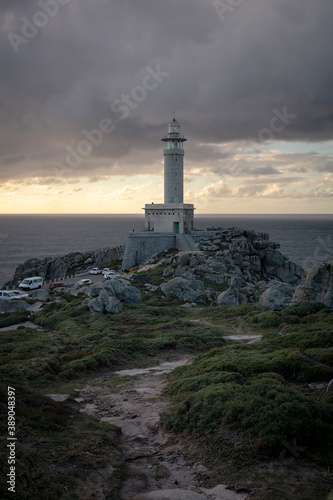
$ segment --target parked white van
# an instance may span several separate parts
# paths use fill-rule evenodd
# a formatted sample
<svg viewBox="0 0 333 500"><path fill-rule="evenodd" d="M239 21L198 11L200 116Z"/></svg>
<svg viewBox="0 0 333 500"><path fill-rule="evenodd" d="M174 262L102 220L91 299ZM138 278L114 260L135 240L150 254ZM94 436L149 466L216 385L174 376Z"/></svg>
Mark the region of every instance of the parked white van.
<svg viewBox="0 0 333 500"><path fill-rule="evenodd" d="M28 277L30 278L26 278L19 284L19 288L25 290L23 289L28 289L30 290L40 288L43 286L43 278L41 277Z"/></svg>

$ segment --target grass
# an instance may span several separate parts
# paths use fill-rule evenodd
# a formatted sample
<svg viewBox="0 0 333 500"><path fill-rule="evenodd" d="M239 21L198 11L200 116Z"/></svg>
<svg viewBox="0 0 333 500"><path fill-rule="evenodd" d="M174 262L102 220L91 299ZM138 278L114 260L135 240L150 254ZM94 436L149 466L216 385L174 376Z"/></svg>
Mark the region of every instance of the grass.
<svg viewBox="0 0 333 500"><path fill-rule="evenodd" d="M65 303L49 303L39 312L34 315L33 321L45 328L44 332L30 329L22 329L3 333L0 351L0 374L4 380L31 385L47 384L55 380L70 380L93 372L99 369L116 367L144 356L154 356L161 352L180 350L185 351L192 350L197 351L208 350L213 347L225 344L220 331L213 327L204 327L190 323L186 317L186 310L172 299L146 300L145 305L125 306L124 311L117 315L109 315L91 314L85 306L81 306L81 298Z"/></svg>
<svg viewBox="0 0 333 500"><path fill-rule="evenodd" d="M174 404L163 416L163 422L166 427L183 435L188 445L193 447L198 455L195 460L205 458L215 472L217 481L226 482L242 480L248 487L259 487L254 473L264 468L266 476L261 485L271 485L270 493L259 494L256 498L279 499L326 498L332 478L329 474L324 482L317 474L310 482L301 475L303 485L292 473L286 485L281 487L281 477L272 470L267 470L267 464L277 463L279 468L284 459L294 460L292 443L296 443L297 467L311 463L314 470L319 466L329 468L332 462L333 410L333 390L315 391L309 388L308 383L322 381L326 384L333 378L333 349L332 312L319 304L303 304L292 309L274 313L265 311L255 304L248 304L243 306L205 309L196 314L225 329L233 329L242 334L261 333L263 337L260 344L231 343L198 356L191 365L174 370L168 392ZM306 496L306 492L312 491L311 496ZM190 442L198 443L196 448Z"/></svg>
<svg viewBox="0 0 333 500"><path fill-rule="evenodd" d="M0 316L0 328L4 328L10 326L15 325L15 324L27 321L30 317L31 313L25 310L9 313L2 313Z"/></svg>
<svg viewBox="0 0 333 500"><path fill-rule="evenodd" d="M75 402L67 403L57 403L24 387L16 387L16 465L16 491L14 495L7 490L6 475L8 473L6 441L7 432L6 425L7 408L5 404L7 397L7 386L0 385L1 397L1 469L0 492L1 498L34 499L40 498L73 500L82 498L80 491L83 484L87 489L95 476L103 480L103 492L108 500L118 500L121 482L125 474L125 465L119 449L120 429L114 426L99 422L79 412Z"/></svg>
<svg viewBox="0 0 333 500"><path fill-rule="evenodd" d="M332 447L333 391L312 391L308 383L322 381L327 384L333 377L333 312L319 304L303 304L280 312L267 311L255 304L229 307L203 307L187 310L175 298L154 294L145 294L140 305L127 307L118 315L93 314L81 304L83 296L74 297L64 294L67 303L49 303L29 319L45 328L41 331L24 328L1 333L0 356L0 375L4 383L17 387L20 402L19 419L21 441L18 446L21 498L25 487L29 498L38 498L40 491L46 491L46 498L80 498L79 490L91 470L101 474L110 459L116 470L104 479L110 500L119 498L117 491L126 470L118 452L118 431L78 413L74 402L55 403L39 395L57 387L72 392L75 382L104 370L146 363L154 357L162 357L167 353L194 353L198 356L192 365L179 368L174 372L168 391L173 406L163 417L163 425L185 436L189 448L210 466L215 482L238 481L246 476L246 486L253 488L264 485L264 492L255 498L274 500L280 498L301 499L307 490L313 499L325 498L329 491L330 476L324 482L317 478L297 480L291 473L293 483L283 484L282 457L293 458L284 444L296 442L303 450L297 460L305 460L315 468L331 466L333 456ZM226 342L222 336L236 333L244 335L262 334L262 342L255 344ZM26 320L25 312L0 315L5 327ZM154 281L163 272L162 268L145 277ZM112 382L121 390L122 379ZM269 464L278 464L275 471L269 471ZM5 400L6 385L1 388ZM1 412L6 414L7 408L2 405ZM54 477L48 486L48 477ZM4 428L1 436L7 436ZM265 488L271 488L269 496Z"/></svg>

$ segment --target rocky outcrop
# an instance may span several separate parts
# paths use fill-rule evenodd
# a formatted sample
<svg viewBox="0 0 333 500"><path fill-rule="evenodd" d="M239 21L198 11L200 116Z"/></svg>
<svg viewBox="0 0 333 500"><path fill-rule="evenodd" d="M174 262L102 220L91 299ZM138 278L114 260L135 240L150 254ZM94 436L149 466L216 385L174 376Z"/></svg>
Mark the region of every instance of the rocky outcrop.
<svg viewBox="0 0 333 500"><path fill-rule="evenodd" d="M141 294L139 290L131 285L127 280L120 280L113 280L101 285L94 285L88 292L88 298L81 303L88 306L91 312L117 314L123 309L122 303L129 305L139 304L141 301Z"/></svg>
<svg viewBox="0 0 333 500"><path fill-rule="evenodd" d="M223 306L228 306L246 304L248 301L246 296L240 292L243 282L234 278L231 283L230 287L225 291L218 295L217 300L217 304Z"/></svg>
<svg viewBox="0 0 333 500"><path fill-rule="evenodd" d="M63 278L67 275L71 275L93 266L106 267L111 261L122 259L124 251L124 246L112 247L84 252L76 252L68 254L64 256L56 257L47 257L43 259L29 259L17 267L12 280L5 285L11 288L14 287L25 278L31 276L40 276L46 279L50 279L54 280Z"/></svg>
<svg viewBox="0 0 333 500"><path fill-rule="evenodd" d="M278 250L280 244L269 241L269 234L253 230L246 230L239 227L227 228L212 228L205 231L192 232L191 236L196 242L196 250L169 255L166 259L158 255L152 256L142 266L143 271L162 265L166 266L162 273L162 284L157 287L146 284L146 289L153 293L159 289L166 295L172 294L185 303L208 302L223 306L245 304L249 302L258 302L265 307L272 310L277 310L293 305L293 293L296 286L300 284L305 277L305 272L299 265L292 262ZM227 289L219 293L217 285L225 285ZM205 298L203 292L205 287Z"/></svg>
<svg viewBox="0 0 333 500"><path fill-rule="evenodd" d="M259 305L268 309L273 310L281 310L287 307L290 307L293 303L293 295L295 287L288 284L282 283L273 285L263 292L259 299Z"/></svg>
<svg viewBox="0 0 333 500"><path fill-rule="evenodd" d="M211 236L206 234L202 237L194 235L194 238L199 241L199 249L206 252L214 252L226 269L217 270L212 273L213 281L215 281L213 274L219 274L218 282L222 283L221 278L222 271L225 275L231 274L246 277L248 281L252 278L261 279L263 277L271 279L277 278L282 282L298 285L305 276L305 271L298 265L293 263L278 250L280 244L269 241L269 234L252 230L245 230L241 228L217 229L211 228ZM206 257L205 268L211 267L210 264L211 259Z"/></svg>
<svg viewBox="0 0 333 500"><path fill-rule="evenodd" d="M196 243L197 250L185 252L180 252L159 260L159 256L153 256L143 264L143 271L159 265L166 265L162 275L162 283L159 288L165 294L173 294L185 303L209 302L224 306L244 304L248 302L256 302L260 299L263 306L273 310L277 310L292 304L292 295L296 285L300 284L305 276L304 270L298 265L292 262L278 250L280 244L270 241L268 233L234 227L229 229L215 228L205 231L192 232L192 236ZM216 284L228 287L225 291L221 292L216 291ZM153 294L158 288L150 289L146 286ZM205 287L206 299L202 292ZM197 282L201 284L199 290Z"/></svg>
<svg viewBox="0 0 333 500"><path fill-rule="evenodd" d="M194 279L190 280L185 279L180 277L176 277L165 283L160 286L161 291L166 295L173 295L183 302L187 302L206 303L206 295L205 288L202 282Z"/></svg>
<svg viewBox="0 0 333 500"><path fill-rule="evenodd" d="M128 305L133 305L141 303L141 294L139 290L135 287L130 284L127 280L112 280L106 284L105 287L108 290L112 290L116 298Z"/></svg>
<svg viewBox="0 0 333 500"><path fill-rule="evenodd" d="M333 261L323 264L318 264L312 267L309 271L304 282L296 288L293 297L293 301L298 303L307 302L318 302L322 303L328 307L333 308Z"/></svg>
<svg viewBox="0 0 333 500"><path fill-rule="evenodd" d="M121 302L115 297L110 297L105 305L105 312L111 314L117 314L122 311L123 307Z"/></svg>

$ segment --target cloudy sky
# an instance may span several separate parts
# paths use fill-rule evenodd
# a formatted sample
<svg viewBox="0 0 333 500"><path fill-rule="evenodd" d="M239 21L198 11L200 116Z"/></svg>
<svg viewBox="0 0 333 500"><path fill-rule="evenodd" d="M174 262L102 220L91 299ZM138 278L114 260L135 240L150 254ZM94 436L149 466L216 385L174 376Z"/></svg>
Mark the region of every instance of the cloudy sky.
<svg viewBox="0 0 333 500"><path fill-rule="evenodd" d="M140 213L144 203L163 202L163 145L160 141L174 112L188 141L185 145L185 202L195 204L198 213L332 213L333 189L333 125L332 0L0 0L1 105L0 110L0 213Z"/></svg>

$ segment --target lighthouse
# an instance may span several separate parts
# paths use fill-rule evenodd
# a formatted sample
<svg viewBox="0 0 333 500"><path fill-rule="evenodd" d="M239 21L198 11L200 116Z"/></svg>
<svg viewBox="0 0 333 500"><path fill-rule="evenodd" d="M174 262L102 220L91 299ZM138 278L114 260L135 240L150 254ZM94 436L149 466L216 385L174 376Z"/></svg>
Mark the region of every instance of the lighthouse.
<svg viewBox="0 0 333 500"><path fill-rule="evenodd" d="M173 203L183 203L183 188L184 182L183 177L184 143L187 139L180 134L180 124L175 118L168 124L168 134L161 139L164 144L164 204Z"/></svg>
<svg viewBox="0 0 333 500"><path fill-rule="evenodd" d="M172 120L168 125L168 133L161 138L164 145L163 153L164 161L164 203L151 203L145 205L145 231L132 231L128 233L126 246L122 263L122 269L128 269L143 262L148 258L172 248L177 248L181 251L194 251L196 247L194 227L194 205L184 203L184 144L187 139L181 134L180 125L174 116Z"/></svg>
<svg viewBox="0 0 333 500"><path fill-rule="evenodd" d="M194 216L194 208L193 204L184 204L184 143L187 139L181 134L179 122L173 117L172 121L168 125L168 132L161 140L164 144L164 204L158 204L153 203L145 205L145 230L152 232L170 232L178 234L185 234L189 233L193 230Z"/></svg>

